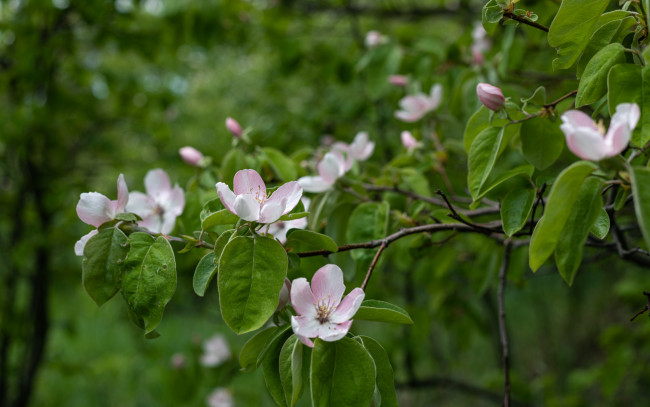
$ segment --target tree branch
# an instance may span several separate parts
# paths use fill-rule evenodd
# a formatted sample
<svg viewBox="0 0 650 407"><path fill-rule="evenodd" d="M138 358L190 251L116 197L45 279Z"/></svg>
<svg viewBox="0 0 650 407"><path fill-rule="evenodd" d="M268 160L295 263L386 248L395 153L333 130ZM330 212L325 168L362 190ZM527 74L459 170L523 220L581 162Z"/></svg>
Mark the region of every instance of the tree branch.
<svg viewBox="0 0 650 407"><path fill-rule="evenodd" d="M531 21L524 17L514 14L511 12L507 12L503 14L503 20L511 19L538 29L544 31L548 33L549 32L549 28L542 25L538 23Z"/></svg>
<svg viewBox="0 0 650 407"><path fill-rule="evenodd" d="M374 269L378 261L379 257L388 244L384 241L379 247L379 248L372 261L369 267L369 269L366 275L362 284L361 289L365 291L366 287Z"/></svg>
<svg viewBox="0 0 650 407"><path fill-rule="evenodd" d="M498 298L499 318L499 328L502 351L502 358L504 373L504 390L503 407L510 407L510 375L509 370L510 366L509 357L509 348L506 324L505 300L506 276L509 263L511 248L510 240L509 239L505 241L504 248L504 257L499 276Z"/></svg>

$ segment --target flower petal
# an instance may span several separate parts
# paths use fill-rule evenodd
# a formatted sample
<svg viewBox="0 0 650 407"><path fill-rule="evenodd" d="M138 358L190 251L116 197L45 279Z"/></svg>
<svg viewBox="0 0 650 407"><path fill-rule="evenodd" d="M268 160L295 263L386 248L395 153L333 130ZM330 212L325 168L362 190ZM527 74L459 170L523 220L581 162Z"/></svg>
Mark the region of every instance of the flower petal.
<svg viewBox="0 0 650 407"><path fill-rule="evenodd" d="M295 181L291 181L281 186L275 191L272 194L266 202L265 206L272 202L285 202L284 207L282 213L283 215L290 212L297 205L300 200L302 196L302 188L299 183Z"/></svg>
<svg viewBox="0 0 650 407"><path fill-rule="evenodd" d="M361 288L357 287L350 292L341 302L336 309L330 316L330 321L334 323L341 323L351 319L358 310L362 302L365 297L365 293Z"/></svg>
<svg viewBox="0 0 650 407"><path fill-rule="evenodd" d="M154 201L147 195L138 191L134 191L129 193L129 200L127 204L126 209L128 211L136 214L144 219L150 216L153 212L155 205Z"/></svg>
<svg viewBox="0 0 650 407"><path fill-rule="evenodd" d="M405 122L415 122L421 119L422 115L420 112L411 112L402 110L400 111L396 111L395 113L395 117Z"/></svg>
<svg viewBox="0 0 650 407"><path fill-rule="evenodd" d="M256 200L255 196L248 194L244 194L240 195L237 195L234 206L237 214L241 219L248 221L257 221L260 216L260 202Z"/></svg>
<svg viewBox="0 0 650 407"><path fill-rule="evenodd" d="M305 345L311 348L315 347L314 346L314 343L308 338L301 335L297 335L296 333L296 335L301 342Z"/></svg>
<svg viewBox="0 0 650 407"><path fill-rule="evenodd" d="M297 181L304 191L314 193L318 193L323 192L331 188L333 184L325 181L321 176L306 176L298 179Z"/></svg>
<svg viewBox="0 0 650 407"><path fill-rule="evenodd" d="M113 219L115 215L114 206L108 198L102 194L95 192L90 192L88 193L82 193L76 208L77 213L79 217L84 223L97 227Z"/></svg>
<svg viewBox="0 0 650 407"><path fill-rule="evenodd" d="M319 175L324 179L326 183L332 184L338 179L341 174L344 161L341 154L337 151L333 151L326 153L322 160L318 163L317 167Z"/></svg>
<svg viewBox="0 0 650 407"><path fill-rule="evenodd" d="M309 284L305 278L299 278L292 281L290 293L291 303L295 311L302 316L309 316L313 318L316 316L316 311L315 306L316 302Z"/></svg>
<svg viewBox="0 0 650 407"><path fill-rule="evenodd" d="M118 198L117 201L116 210L115 208L116 213L123 213L127 205L129 198L129 194L127 185L123 174L120 174L117 181Z"/></svg>
<svg viewBox="0 0 650 407"><path fill-rule="evenodd" d="M608 148L602 135L598 132L586 127L578 127L576 130L570 133L566 133L567 145L570 150L579 157L586 160L598 161L606 157ZM563 131L564 124L560 126Z"/></svg>
<svg viewBox="0 0 650 407"><path fill-rule="evenodd" d="M617 122L611 121L610 127L605 137L605 142L607 146L607 157L611 157L617 155L623 151L630 141L632 132L628 125L628 122L621 121Z"/></svg>
<svg viewBox="0 0 650 407"><path fill-rule="evenodd" d="M617 123L623 122L627 124L630 130L633 130L636 126L640 117L640 111L639 106L635 103L622 103L617 105L615 114L612 117L610 127L610 129L612 124Z"/></svg>
<svg viewBox="0 0 650 407"><path fill-rule="evenodd" d="M324 299L329 299L329 303L333 306L338 306L345 290L342 270L337 265L331 264L327 264L316 271L311 282L311 286L314 298L317 302Z"/></svg>
<svg viewBox="0 0 650 407"><path fill-rule="evenodd" d="M169 213L175 216L180 216L183 211L185 203L185 199L183 190L177 183L163 202L163 207L165 211L165 214Z"/></svg>
<svg viewBox="0 0 650 407"><path fill-rule="evenodd" d="M339 324L332 323L330 322L320 325L318 337L325 341L330 342L336 341L342 338L346 335L349 330L351 326L353 321L350 320Z"/></svg>
<svg viewBox="0 0 650 407"><path fill-rule="evenodd" d="M598 127L591 118L590 116L578 110L571 110L564 113L561 117L563 124L562 126L569 125L565 128L574 130L580 127L586 127L598 131Z"/></svg>
<svg viewBox="0 0 650 407"><path fill-rule="evenodd" d="M260 199L266 198L266 190L265 185L260 175L255 170L249 169L245 169L237 172L235 175L233 183L233 190L236 195L247 194L252 194L256 196Z"/></svg>
<svg viewBox="0 0 650 407"><path fill-rule="evenodd" d="M98 233L98 229L97 231L96 229L83 236L76 242L74 247L75 253L78 256L83 256L84 254L84 250L85 246L89 239Z"/></svg>
<svg viewBox="0 0 650 407"><path fill-rule="evenodd" d="M309 338L313 338L318 336L321 323L315 318L311 316L292 316L291 321L292 329L296 335L300 335Z"/></svg>
<svg viewBox="0 0 650 407"><path fill-rule="evenodd" d="M353 158L360 161L364 161L369 158L373 151L375 146L374 142L369 142L368 132L359 132L355 137L353 142L350 146L350 148Z"/></svg>
<svg viewBox="0 0 650 407"><path fill-rule="evenodd" d="M155 169L149 171L146 175L144 181L146 191L148 195L152 197L156 197L169 192L171 189L171 183L169 178L165 171L161 169Z"/></svg>
<svg viewBox="0 0 650 407"><path fill-rule="evenodd" d="M146 217L145 217L140 221L138 223L139 226L145 228L154 233L164 233L163 230L164 221L163 217L158 214L152 214ZM173 230L173 224L172 227ZM171 231L167 232L168 233Z"/></svg>
<svg viewBox="0 0 650 407"><path fill-rule="evenodd" d="M278 220L283 213L286 206L286 198L279 202L275 200L271 202L267 201L262 205L259 213L259 217L258 222L260 223L267 224L272 223Z"/></svg>
<svg viewBox="0 0 650 407"><path fill-rule="evenodd" d="M236 196L230 189L228 185L222 182L220 182L215 185L220 199L225 208L234 214L237 214L235 208L235 204Z"/></svg>
<svg viewBox="0 0 650 407"><path fill-rule="evenodd" d="M442 100L442 85L438 84L436 84L431 88L430 92L429 103L429 110L433 110L437 109L440 104Z"/></svg>

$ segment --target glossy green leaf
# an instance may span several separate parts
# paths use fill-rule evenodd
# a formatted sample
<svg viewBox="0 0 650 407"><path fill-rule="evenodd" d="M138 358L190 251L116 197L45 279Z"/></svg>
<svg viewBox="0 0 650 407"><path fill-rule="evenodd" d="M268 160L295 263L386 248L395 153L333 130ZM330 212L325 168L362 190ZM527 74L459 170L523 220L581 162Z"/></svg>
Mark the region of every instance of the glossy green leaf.
<svg viewBox="0 0 650 407"><path fill-rule="evenodd" d="M269 163L275 175L284 182L293 181L297 178L297 172L293 161L277 149L269 147L265 147L260 150L262 150L268 163Z"/></svg>
<svg viewBox="0 0 650 407"><path fill-rule="evenodd" d="M201 226L203 230L205 230L213 226L220 225L229 225L236 224L240 218L236 215L231 212L227 209L223 209L216 212L210 214L202 220Z"/></svg>
<svg viewBox="0 0 650 407"><path fill-rule="evenodd" d="M210 282L217 270L216 254L212 251L203 256L197 265L193 278L193 288L196 294L202 297L205 293Z"/></svg>
<svg viewBox="0 0 650 407"><path fill-rule="evenodd" d="M540 219L534 230L529 248L529 264L532 271L537 271L554 251L563 229L571 213L572 208L578 197L581 186L587 176L597 168L595 164L587 161L579 161L567 168L558 176L551 189L546 205L544 214Z"/></svg>
<svg viewBox="0 0 650 407"><path fill-rule="evenodd" d="M334 342L326 342L316 338L312 353L310 373L311 385L312 407L368 406L373 395L375 384L375 368L372 358L363 346L358 342L347 337Z"/></svg>
<svg viewBox="0 0 650 407"><path fill-rule="evenodd" d="M633 17L623 11L623 17L610 21L598 27L591 37L580 58L577 65L577 77L581 78L588 63L597 52L612 42L620 42L626 34L630 33L630 28L634 26L636 21ZM601 20L608 14L613 14L617 12L613 12L602 15Z"/></svg>
<svg viewBox="0 0 650 407"><path fill-rule="evenodd" d="M478 135L480 133L487 128L493 126L503 126L509 121L501 119L495 117L490 125L490 116L492 111L482 105L470 118L464 130L463 143L465 151L469 152L471 146L474 140Z"/></svg>
<svg viewBox="0 0 650 407"><path fill-rule="evenodd" d="M261 331L256 334L247 341L242 348L239 355L239 362L242 370L250 372L256 369L258 365L257 362L260 355L271 339L278 331L279 327L272 326Z"/></svg>
<svg viewBox="0 0 650 407"><path fill-rule="evenodd" d="M380 343L372 338L365 336L359 336L365 349L368 351L372 358L376 369L376 387L380 396L374 407L397 407L398 403L396 395L393 371L388 355Z"/></svg>
<svg viewBox="0 0 650 407"><path fill-rule="evenodd" d="M326 235L307 230L295 229L291 229L287 234L287 240L285 244L285 249L295 252L300 252L316 250L327 250L331 252L338 252L338 246L333 239Z"/></svg>
<svg viewBox="0 0 650 407"><path fill-rule="evenodd" d="M640 147L645 146L650 140L650 66L647 65L642 68L642 80L641 84L642 92L641 116L640 120L641 130L642 131L633 133L632 142L633 143Z"/></svg>
<svg viewBox="0 0 650 407"><path fill-rule="evenodd" d="M640 85L642 82L642 67L637 65L629 64L620 64L611 68L608 75L608 107L610 115L614 114L617 105L621 103L636 103L641 107L643 104L643 89Z"/></svg>
<svg viewBox="0 0 650 407"><path fill-rule="evenodd" d="M530 217L533 205L536 198L536 189L532 187L526 188L519 188L513 189L505 195L502 201L500 210L503 229L507 236L511 236L523 228Z"/></svg>
<svg viewBox="0 0 650 407"><path fill-rule="evenodd" d="M553 69L566 69L571 67L576 61L583 51L596 28L599 18L609 3L609 0L563 0L559 9L549 29L548 39L549 45L557 49L558 55L553 64Z"/></svg>
<svg viewBox="0 0 650 407"><path fill-rule="evenodd" d="M283 407L287 406L280 374L280 355L282 347L290 333L285 331L287 335L272 341L265 354L262 364L262 369L267 389L278 406Z"/></svg>
<svg viewBox="0 0 650 407"><path fill-rule="evenodd" d="M282 216L277 220L282 221L289 221L304 218L309 216L309 212L298 212L296 213L290 213Z"/></svg>
<svg viewBox="0 0 650 407"><path fill-rule="evenodd" d="M503 16L503 10L501 6L499 6L495 0L491 0L483 6L482 13L482 24L484 28L490 35L493 34L499 22Z"/></svg>
<svg viewBox="0 0 650 407"><path fill-rule="evenodd" d="M557 160L562 152L565 142L565 136L559 127L559 123L555 123L548 119L539 117L533 119L527 120L522 124L520 136L522 147L522 151L526 160L540 170L546 169Z"/></svg>
<svg viewBox="0 0 650 407"><path fill-rule="evenodd" d="M634 166L630 168L630 172L632 184L632 190L636 216L646 243L646 247L650 249L650 168Z"/></svg>
<svg viewBox="0 0 650 407"><path fill-rule="evenodd" d="M504 127L488 127L476 136L469 150L468 163L468 186L472 197L476 200L483 186L490 174L500 153L501 147L504 137Z"/></svg>
<svg viewBox="0 0 650 407"><path fill-rule="evenodd" d="M173 250L168 240L162 236L155 239L146 233L134 233L129 236L130 249L125 265L122 287L122 293L135 322L148 333L154 330L162 318L164 308L175 292L177 283L175 259Z"/></svg>
<svg viewBox="0 0 650 407"><path fill-rule="evenodd" d="M522 165L506 171L500 174L494 179L489 179L483 186L471 207L472 208L477 205L482 198L491 191L508 180L512 178L520 175L524 176L528 178L532 175L534 171L534 167L530 165Z"/></svg>
<svg viewBox="0 0 650 407"><path fill-rule="evenodd" d="M292 407L298 402L304 390L305 381L308 379L308 369L306 369L308 360L303 360L303 349L304 347L294 334L283 344L279 357L279 372L287 404ZM306 372L307 377L304 377Z"/></svg>
<svg viewBox="0 0 650 407"><path fill-rule="evenodd" d="M282 245L273 239L261 236L251 237L240 236L233 239L226 245L219 260L218 282L220 305L223 319L232 330L239 334L251 331L260 328L273 313L278 304L279 292L286 276L288 262L286 253Z"/></svg>
<svg viewBox="0 0 650 407"><path fill-rule="evenodd" d="M578 196L571 210L571 214L567 220L558 241L555 251L555 260L560 274L567 283L567 284L572 285L579 266L581 262L585 242L593 225L602 209L602 199L600 193L601 191L602 181L595 177L588 177L582 184L579 191Z"/></svg>
<svg viewBox="0 0 650 407"><path fill-rule="evenodd" d="M103 230L88 240L84 249L84 256L82 264L82 279L84 287L95 303L100 306L113 297L120 289L121 272L120 267L122 262L126 259L129 249L128 237L119 229L111 227Z"/></svg>
<svg viewBox="0 0 650 407"><path fill-rule="evenodd" d="M619 43L614 43L608 45L597 52L587 65L578 86L578 92L575 100L576 108L593 103L602 98L607 92L607 79L609 71L613 66L620 64L625 63L624 47Z"/></svg>
<svg viewBox="0 0 650 407"><path fill-rule="evenodd" d="M606 237L609 232L610 226L610 219L608 214L605 209L601 209L599 214L591 229L591 233L595 235L598 238L602 240Z"/></svg>
<svg viewBox="0 0 650 407"><path fill-rule="evenodd" d="M393 304L387 302L376 300L365 300L357 312L353 317L353 319L383 322L402 324L413 324L413 321L407 312L403 309Z"/></svg>
<svg viewBox="0 0 650 407"><path fill-rule="evenodd" d="M381 203L368 202L358 205L351 215L348 222L347 239L349 243L357 243L384 238L387 234L389 214L389 205L386 201ZM353 259L358 260L370 255L358 250L352 253Z"/></svg>

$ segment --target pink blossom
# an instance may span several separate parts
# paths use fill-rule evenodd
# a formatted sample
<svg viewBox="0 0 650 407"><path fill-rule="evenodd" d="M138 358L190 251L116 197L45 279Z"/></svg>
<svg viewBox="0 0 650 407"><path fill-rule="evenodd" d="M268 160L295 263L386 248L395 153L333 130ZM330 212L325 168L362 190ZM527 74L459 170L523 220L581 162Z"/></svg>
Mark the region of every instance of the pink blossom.
<svg viewBox="0 0 650 407"><path fill-rule="evenodd" d="M227 117L225 123L226 127L229 132L234 136L238 138L241 137L241 136L243 132L242 128L238 122L234 119L230 117Z"/></svg>
<svg viewBox="0 0 650 407"><path fill-rule="evenodd" d="M171 358L171 364L174 369L178 370L184 368L186 364L186 360L185 356L181 353L174 353Z"/></svg>
<svg viewBox="0 0 650 407"><path fill-rule="evenodd" d="M399 119L406 122L415 122L421 119L425 114L438 108L441 102L442 96L442 87L440 84L436 84L431 88L430 95L426 95L422 93L418 93L414 95L409 95L401 99L399 103L401 110L395 112L395 116Z"/></svg>
<svg viewBox="0 0 650 407"><path fill-rule="evenodd" d="M365 41L365 46L368 48L373 48L388 42L388 38L383 35L380 32L372 30L374 31L370 31L366 34Z"/></svg>
<svg viewBox="0 0 650 407"><path fill-rule="evenodd" d="M476 65L482 65L484 62L484 53L488 51L491 47L491 42L487 37L487 33L480 22L477 22L472 32L472 36L473 42L470 48L472 53L473 63Z"/></svg>
<svg viewBox="0 0 650 407"><path fill-rule="evenodd" d="M403 75L390 75L388 78L388 82L392 85L400 87L405 87L408 83L408 77L407 77Z"/></svg>
<svg viewBox="0 0 650 407"><path fill-rule="evenodd" d="M204 157L202 153L196 149L190 146L186 146L179 149L179 154L185 163L195 167L199 166Z"/></svg>
<svg viewBox="0 0 650 407"><path fill-rule="evenodd" d="M285 278L285 281L282 288L281 289L279 295L279 301L276 310L277 311L285 307L288 303L290 299L291 283L291 281L287 278Z"/></svg>
<svg viewBox="0 0 650 407"><path fill-rule="evenodd" d="M268 233L278 240L282 243L285 243L287 239L287 232L291 229L305 229L308 223L306 218L302 218L293 220L285 221L278 221L270 225L269 226ZM304 196L301 199L306 212L309 209L310 199Z"/></svg>
<svg viewBox="0 0 650 407"><path fill-rule="evenodd" d="M298 182L304 191L317 193L325 191L331 188L335 183L337 179L344 175L350 167L351 163L351 160L346 160L338 149L335 149L325 154L323 158L317 165L318 175L301 177Z"/></svg>
<svg viewBox="0 0 650 407"><path fill-rule="evenodd" d="M218 334L203 342L203 353L200 357L200 365L207 367L215 367L230 359L231 355L230 349L223 335Z"/></svg>
<svg viewBox="0 0 650 407"><path fill-rule="evenodd" d="M283 215L289 213L298 203L302 195L302 188L297 181L288 182L280 187L268 197L265 185L261 177L254 169L239 170L235 175L233 183L234 194L226 183L220 182L216 184L219 197L224 206L232 213L247 221L254 221L265 224L273 223Z"/></svg>
<svg viewBox="0 0 650 407"><path fill-rule="evenodd" d="M479 99L484 106L493 111L497 111L504 107L505 103L505 98L500 88L494 86L486 83L479 83L477 86L477 94Z"/></svg>
<svg viewBox="0 0 650 407"><path fill-rule="evenodd" d="M233 398L231 393L228 389L221 387L222 388L217 388L207 397L206 402L207 407L233 407L235 406Z"/></svg>
<svg viewBox="0 0 650 407"><path fill-rule="evenodd" d="M603 126L597 124L586 114L577 110L571 110L564 113L561 117L563 123L560 127L565 134L568 148L576 155L582 159L596 161L615 156L622 152L630 141L632 131L636 126L640 117L640 109L636 103L623 103L616 106L616 113L612 116L610 126L606 134Z"/></svg>
<svg viewBox="0 0 650 407"><path fill-rule="evenodd" d="M329 342L338 340L346 335L353 321L351 319L359 308L365 296L364 291L360 288L355 288L341 301L345 289L342 270L336 265L329 264L320 268L312 278L311 287L305 278L299 278L293 281L290 295L293 308L299 316L291 316L292 329L303 344L313 347L314 345L311 339L317 337Z"/></svg>
<svg viewBox="0 0 650 407"><path fill-rule="evenodd" d="M82 193L76 208L77 213L80 219L85 223L97 227L114 219L118 213L124 213L129 199L129 192L123 174L120 174L117 181L118 200L111 200L102 194L96 192ZM83 251L88 240L98 232L94 230L83 236L75 245L75 254L78 256L83 256Z"/></svg>
<svg viewBox="0 0 650 407"><path fill-rule="evenodd" d="M413 149L417 147L419 143L418 142L409 131L402 131L400 136L403 146L408 150Z"/></svg>
<svg viewBox="0 0 650 407"><path fill-rule="evenodd" d="M161 169L149 170L144 179L146 194L136 191L129 193L129 202L127 206L127 210L136 214L143 218L138 224L155 233L169 234L173 229L175 224L176 218L182 214L185 203L185 199L183 190L176 183L172 189L171 182L166 172Z"/></svg>

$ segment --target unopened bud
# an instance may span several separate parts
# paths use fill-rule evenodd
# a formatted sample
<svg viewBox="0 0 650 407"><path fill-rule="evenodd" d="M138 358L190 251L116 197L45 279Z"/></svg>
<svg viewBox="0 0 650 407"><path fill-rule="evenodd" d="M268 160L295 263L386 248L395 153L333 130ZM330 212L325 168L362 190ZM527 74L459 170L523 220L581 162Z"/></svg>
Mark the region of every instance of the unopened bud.
<svg viewBox="0 0 650 407"><path fill-rule="evenodd" d="M395 86L402 87L406 86L408 83L408 79L406 76L402 75L390 75L388 79L388 80L390 84Z"/></svg>
<svg viewBox="0 0 650 407"><path fill-rule="evenodd" d="M493 111L497 111L504 107L505 103L505 98L502 92L499 88L486 83L479 83L477 86L477 94L479 99L484 106Z"/></svg>
<svg viewBox="0 0 650 407"><path fill-rule="evenodd" d="M409 131L402 131L400 137L401 135L401 140L404 147L408 150L417 147L418 143L417 141Z"/></svg>
<svg viewBox="0 0 650 407"><path fill-rule="evenodd" d="M241 137L242 133L242 129L240 125L235 119L228 117L225 122L227 130L234 136L237 137Z"/></svg>
<svg viewBox="0 0 650 407"><path fill-rule="evenodd" d="M276 310L279 310L286 306L289 301L290 297L291 281L287 278L286 277L283 285L279 294L279 302L277 307Z"/></svg>
<svg viewBox="0 0 650 407"><path fill-rule="evenodd" d="M185 163L197 167L203 159L204 157L202 153L196 149L190 146L185 146L179 150L179 154Z"/></svg>

